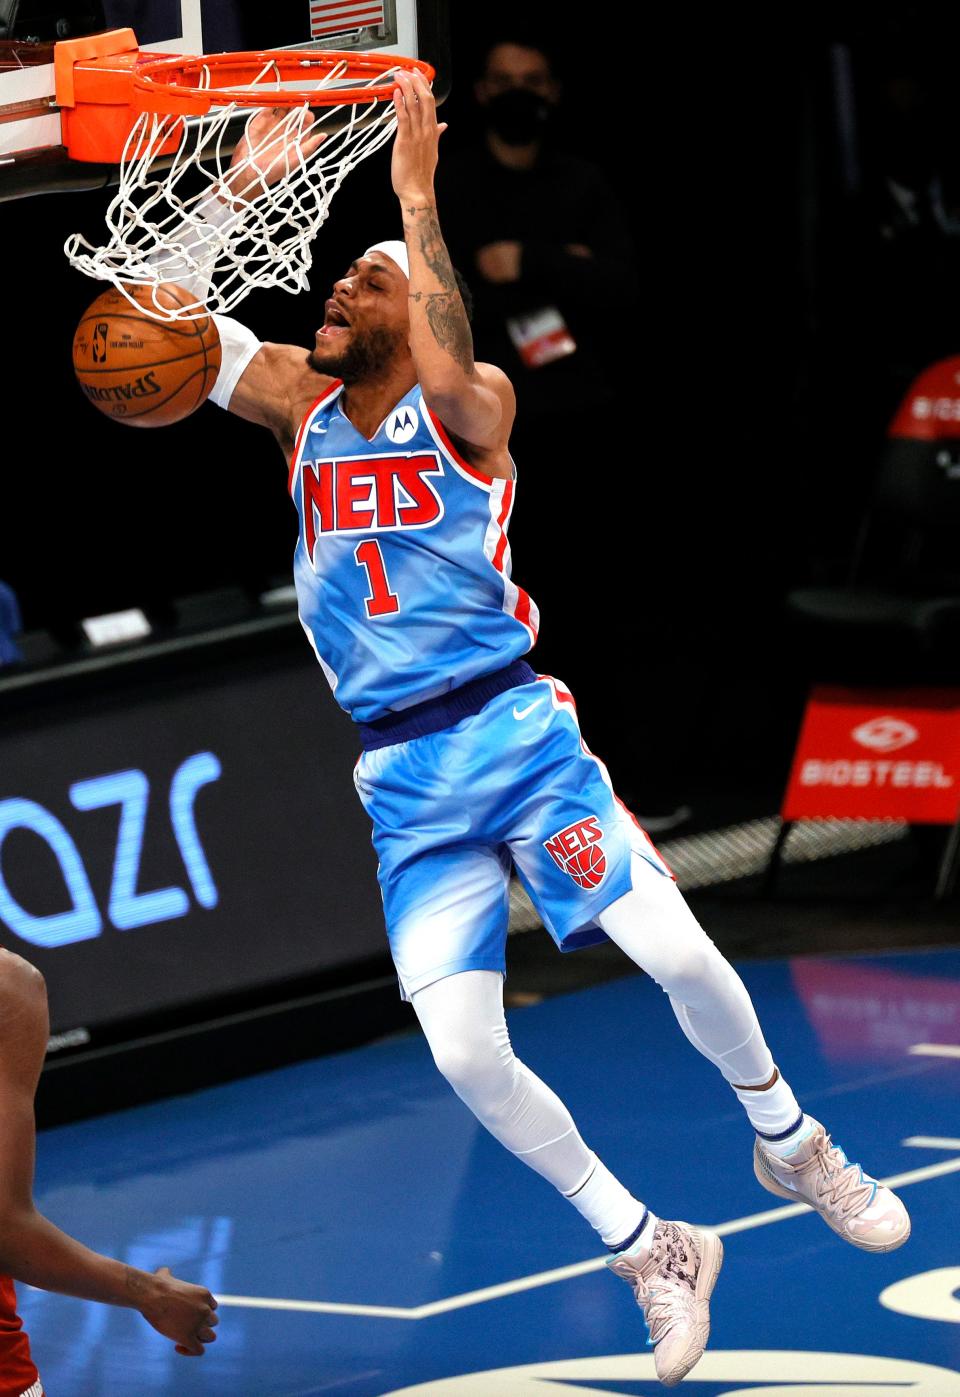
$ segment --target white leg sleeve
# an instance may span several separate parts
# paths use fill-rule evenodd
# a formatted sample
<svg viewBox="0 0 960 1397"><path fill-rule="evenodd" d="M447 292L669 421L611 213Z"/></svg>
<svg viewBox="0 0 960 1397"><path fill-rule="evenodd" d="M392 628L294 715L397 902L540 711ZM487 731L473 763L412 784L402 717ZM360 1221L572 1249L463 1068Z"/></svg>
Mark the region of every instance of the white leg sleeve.
<svg viewBox="0 0 960 1397"><path fill-rule="evenodd" d="M775 1068L746 987L697 922L676 885L635 853L632 857L633 889L602 912L598 921L607 935L667 993L684 1034L696 1049L716 1065L728 1082L750 1087L768 1082Z"/></svg>
<svg viewBox="0 0 960 1397"><path fill-rule="evenodd" d="M500 1143L566 1195L611 1246L629 1236L642 1221L644 1209L585 1145L566 1107L544 1083L515 1058L503 1012L501 975L495 971L464 971L438 981L416 992L411 999L437 1066L464 1103Z"/></svg>

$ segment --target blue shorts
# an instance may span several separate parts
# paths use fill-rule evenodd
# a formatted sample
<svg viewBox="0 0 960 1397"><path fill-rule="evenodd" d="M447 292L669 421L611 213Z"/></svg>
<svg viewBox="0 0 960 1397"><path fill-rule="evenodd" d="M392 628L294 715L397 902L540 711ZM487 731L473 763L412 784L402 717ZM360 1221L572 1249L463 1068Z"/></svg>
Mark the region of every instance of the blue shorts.
<svg viewBox="0 0 960 1397"><path fill-rule="evenodd" d="M630 851L642 856L667 878L673 876L644 831L614 794L606 768L583 744L571 694L558 680L543 676L500 693L476 713L443 730L363 753L355 769L356 788L371 820L389 943L405 999L437 980L465 970L486 969L504 973L511 862L552 937L564 951L606 940L595 919L604 909L631 889Z"/></svg>

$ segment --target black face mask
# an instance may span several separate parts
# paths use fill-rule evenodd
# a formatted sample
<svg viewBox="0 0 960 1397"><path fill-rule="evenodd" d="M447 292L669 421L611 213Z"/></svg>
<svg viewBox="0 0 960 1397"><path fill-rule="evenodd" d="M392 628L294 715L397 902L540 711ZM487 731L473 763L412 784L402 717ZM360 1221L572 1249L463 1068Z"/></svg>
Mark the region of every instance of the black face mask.
<svg viewBox="0 0 960 1397"><path fill-rule="evenodd" d="M521 88L511 88L492 97L485 107L487 124L506 144L518 146L530 144L541 138L545 131L550 115L550 103L537 93Z"/></svg>

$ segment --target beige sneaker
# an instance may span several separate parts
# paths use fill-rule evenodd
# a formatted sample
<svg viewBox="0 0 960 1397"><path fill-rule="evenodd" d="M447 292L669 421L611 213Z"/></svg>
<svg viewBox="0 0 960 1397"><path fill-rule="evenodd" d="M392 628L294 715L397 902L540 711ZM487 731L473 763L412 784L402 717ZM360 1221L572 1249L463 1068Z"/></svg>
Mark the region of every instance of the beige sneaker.
<svg viewBox="0 0 960 1397"><path fill-rule="evenodd" d="M860 1165L848 1161L840 1148L832 1145L831 1138L819 1122L813 1121L813 1130L787 1161L776 1156L757 1138L754 1151L754 1170L759 1183L770 1192L780 1197L809 1203L838 1235L859 1248L874 1252L886 1252L899 1247L909 1239L911 1227L909 1216L903 1204L895 1194L864 1173Z"/></svg>
<svg viewBox="0 0 960 1397"><path fill-rule="evenodd" d="M709 1300L723 1261L723 1244L717 1235L682 1222L656 1221L651 1247L617 1253L605 1263L632 1286L638 1304L643 1310L659 1380L668 1388L677 1385L702 1357L710 1333Z"/></svg>

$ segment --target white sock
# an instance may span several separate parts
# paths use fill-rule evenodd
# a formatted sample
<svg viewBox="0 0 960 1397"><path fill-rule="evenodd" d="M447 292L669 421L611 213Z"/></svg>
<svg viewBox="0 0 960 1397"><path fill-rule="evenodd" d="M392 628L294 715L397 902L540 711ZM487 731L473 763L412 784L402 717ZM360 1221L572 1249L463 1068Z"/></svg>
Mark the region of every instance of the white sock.
<svg viewBox="0 0 960 1397"><path fill-rule="evenodd" d="M599 1234L605 1245L612 1249L621 1250L635 1243L640 1230L651 1215L610 1172L594 1154L592 1164L585 1178L572 1190L563 1194Z"/></svg>
<svg viewBox="0 0 960 1397"><path fill-rule="evenodd" d="M778 1073L776 1081L769 1087L762 1089L734 1086L735 1095L743 1106L754 1129L768 1147L774 1148L784 1139L793 1134L801 1124L803 1113L789 1085Z"/></svg>
<svg viewBox="0 0 960 1397"><path fill-rule="evenodd" d="M616 1254L626 1253L635 1257L639 1253L648 1253L652 1246L654 1232L658 1221L657 1217L647 1209L641 1225L631 1239L627 1239L620 1245L613 1244L608 1249Z"/></svg>
<svg viewBox="0 0 960 1397"><path fill-rule="evenodd" d="M809 1116L803 1114L797 1128L783 1138L773 1139L762 1137L765 1148L777 1157L789 1162L790 1156L794 1154L802 1143L813 1133L814 1123Z"/></svg>

